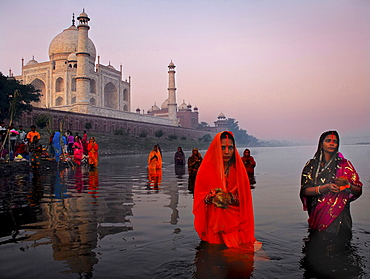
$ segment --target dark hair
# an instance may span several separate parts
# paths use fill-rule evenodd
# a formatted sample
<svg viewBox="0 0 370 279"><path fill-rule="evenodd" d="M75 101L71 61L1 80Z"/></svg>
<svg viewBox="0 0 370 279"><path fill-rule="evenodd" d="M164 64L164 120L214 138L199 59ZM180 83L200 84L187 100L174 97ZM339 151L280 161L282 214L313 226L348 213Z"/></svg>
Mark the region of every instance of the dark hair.
<svg viewBox="0 0 370 279"><path fill-rule="evenodd" d="M337 147L336 152L339 150L339 146L340 140L339 135L337 131L327 131L323 133L322 133L319 139L318 146L315 156L319 155L321 151L323 146L323 142L325 138L329 135L335 135L337 137L338 143Z"/></svg>
<svg viewBox="0 0 370 279"><path fill-rule="evenodd" d="M227 138L232 140L233 144L234 150L233 154L229 162L229 166L230 165L234 164L236 160L235 157L235 149L236 151L235 141L233 136L231 132L225 131L221 133L220 137L221 141L223 139L227 139Z"/></svg>
<svg viewBox="0 0 370 279"><path fill-rule="evenodd" d="M235 143L233 135L232 136L231 132L225 131L221 133L220 137L221 141L223 139L229 138L233 141L233 145L235 145Z"/></svg>
<svg viewBox="0 0 370 279"><path fill-rule="evenodd" d="M36 128L36 126L35 125L31 125L30 128Z"/></svg>

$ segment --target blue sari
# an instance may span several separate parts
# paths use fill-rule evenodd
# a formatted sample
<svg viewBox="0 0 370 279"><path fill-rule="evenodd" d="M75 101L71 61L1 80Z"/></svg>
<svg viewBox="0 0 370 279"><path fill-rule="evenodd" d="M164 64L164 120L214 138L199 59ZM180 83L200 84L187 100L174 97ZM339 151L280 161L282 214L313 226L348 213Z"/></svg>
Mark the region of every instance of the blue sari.
<svg viewBox="0 0 370 279"><path fill-rule="evenodd" d="M53 148L54 146L55 158L56 162L60 163L59 162L60 160L60 156L62 152L62 149L60 143L61 138L60 136L60 132L55 132L52 142Z"/></svg>

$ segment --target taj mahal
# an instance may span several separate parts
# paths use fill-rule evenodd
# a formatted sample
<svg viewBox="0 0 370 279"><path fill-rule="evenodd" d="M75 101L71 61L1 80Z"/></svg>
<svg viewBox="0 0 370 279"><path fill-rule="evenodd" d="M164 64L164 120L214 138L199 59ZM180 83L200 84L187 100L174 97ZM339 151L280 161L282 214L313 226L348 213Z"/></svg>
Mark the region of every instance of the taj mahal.
<svg viewBox="0 0 370 279"><path fill-rule="evenodd" d="M176 99L175 72L176 65L171 61L168 66L168 97L159 109L155 104L144 113L138 108L132 113L131 108L131 76L123 80L122 73L122 64L118 70L111 65L100 65L100 57L96 55L97 51L93 42L89 37L89 16L83 11L77 18L77 27L73 15L72 25L53 38L49 46L49 61L39 63L34 58L25 64L22 57L22 74L14 78L25 84L31 84L41 91L42 97L35 107L100 116L164 125L195 129L198 125L198 108L184 102L178 107Z"/></svg>

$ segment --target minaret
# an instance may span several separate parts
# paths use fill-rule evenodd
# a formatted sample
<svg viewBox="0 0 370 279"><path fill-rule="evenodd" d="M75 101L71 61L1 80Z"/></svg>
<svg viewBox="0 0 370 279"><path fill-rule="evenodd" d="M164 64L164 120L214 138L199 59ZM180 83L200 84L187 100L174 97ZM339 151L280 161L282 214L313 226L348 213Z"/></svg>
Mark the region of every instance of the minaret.
<svg viewBox="0 0 370 279"><path fill-rule="evenodd" d="M172 61L172 59L169 65L168 64L169 72L168 70L169 76L169 80L168 95L169 93L168 100L168 118L172 120L174 126L178 126L177 111L176 96L175 77L175 72L176 74L175 67L176 67Z"/></svg>
<svg viewBox="0 0 370 279"><path fill-rule="evenodd" d="M88 95L90 91L90 78L88 77L89 69L89 61L90 55L88 51L88 32L90 28L88 24L90 20L87 14L83 11L77 18L79 25L77 26L78 34L78 43L76 55L77 57L77 62L76 85L76 103L79 107L77 108L78 112L86 113L88 104L86 100Z"/></svg>

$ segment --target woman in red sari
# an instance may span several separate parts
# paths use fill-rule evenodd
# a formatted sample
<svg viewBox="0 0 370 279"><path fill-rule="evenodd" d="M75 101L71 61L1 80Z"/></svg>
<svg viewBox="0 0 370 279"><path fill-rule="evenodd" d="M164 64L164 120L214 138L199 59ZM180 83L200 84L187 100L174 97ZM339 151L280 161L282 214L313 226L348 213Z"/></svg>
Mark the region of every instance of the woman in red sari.
<svg viewBox="0 0 370 279"><path fill-rule="evenodd" d="M95 140L95 137L90 137L89 142L87 146L88 154L88 162L90 166L90 167L95 168L98 166L98 153L99 147Z"/></svg>
<svg viewBox="0 0 370 279"><path fill-rule="evenodd" d="M335 131L327 131L320 136L318 147L313 159L307 162L302 172L300 195L303 205L303 209L308 211L309 218L308 221L310 230L318 232L325 232L335 236L339 235L351 235L352 221L350 213L350 203L358 198L362 193L362 184L356 171L350 161L345 159L342 154L338 152L339 148L339 134Z"/></svg>
<svg viewBox="0 0 370 279"><path fill-rule="evenodd" d="M262 245L256 241L254 234L254 219L251 190L248 177L241 159L235 146L233 135L231 132L221 132L216 135L209 148L198 171L194 195L193 213L195 217L194 222L195 229L202 240L212 244L224 244L230 248L239 248L252 250L257 249Z"/></svg>
<svg viewBox="0 0 370 279"><path fill-rule="evenodd" d="M250 150L248 148L244 150L243 155L241 158L247 172L250 182L251 185L256 183L254 174L254 170L256 166L256 163L254 159L250 154Z"/></svg>

